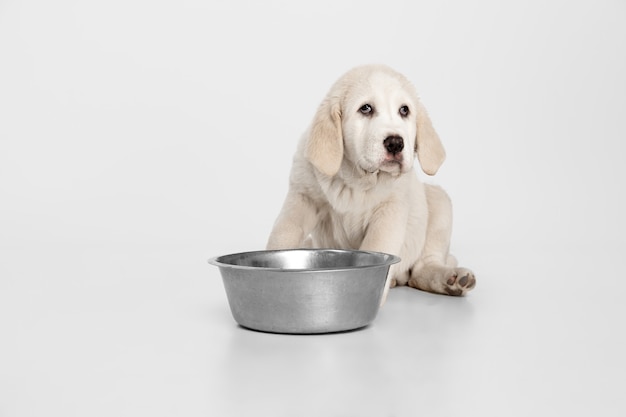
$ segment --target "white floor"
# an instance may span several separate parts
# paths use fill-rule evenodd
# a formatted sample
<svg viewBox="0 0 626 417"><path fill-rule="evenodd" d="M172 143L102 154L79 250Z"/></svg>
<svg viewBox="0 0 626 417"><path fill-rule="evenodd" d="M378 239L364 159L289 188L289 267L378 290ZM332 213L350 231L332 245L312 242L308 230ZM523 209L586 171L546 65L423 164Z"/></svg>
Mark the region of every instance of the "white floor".
<svg viewBox="0 0 626 417"><path fill-rule="evenodd" d="M95 247L67 246L4 250L0 268L5 275L0 282L0 326L3 342L0 348L0 416L247 416L400 416L581 415L623 416L626 412L624 320L626 313L622 297L626 287L621 273L619 248L565 247L522 248L510 244L495 247L458 248L457 256L475 270L480 280L476 289L466 299L433 295L406 288L394 289L372 326L357 331L332 335L300 336L268 334L242 329L231 317L218 269L205 263L215 248L161 246Z"/></svg>

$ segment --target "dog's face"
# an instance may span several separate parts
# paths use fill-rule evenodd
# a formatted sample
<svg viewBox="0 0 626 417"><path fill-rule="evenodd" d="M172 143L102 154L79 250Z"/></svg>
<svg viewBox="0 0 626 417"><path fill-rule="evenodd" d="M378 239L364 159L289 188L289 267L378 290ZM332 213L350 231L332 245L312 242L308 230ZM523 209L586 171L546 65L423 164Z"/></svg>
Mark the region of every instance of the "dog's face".
<svg viewBox="0 0 626 417"><path fill-rule="evenodd" d="M342 125L344 148L344 157L351 161L356 167L367 173L386 172L397 176L412 169L415 152L415 143L417 131L416 109L417 105L411 90L399 79L383 72L374 72L355 83L346 91L342 105Z"/></svg>
<svg viewBox="0 0 626 417"><path fill-rule="evenodd" d="M347 160L364 175L385 172L395 176L405 173L412 169L414 157L417 153L423 171L430 175L434 175L445 158L445 151L413 87L405 77L385 66L363 66L351 70L337 81L320 106L311 126L305 155L318 171L329 176L337 175L343 161Z"/></svg>

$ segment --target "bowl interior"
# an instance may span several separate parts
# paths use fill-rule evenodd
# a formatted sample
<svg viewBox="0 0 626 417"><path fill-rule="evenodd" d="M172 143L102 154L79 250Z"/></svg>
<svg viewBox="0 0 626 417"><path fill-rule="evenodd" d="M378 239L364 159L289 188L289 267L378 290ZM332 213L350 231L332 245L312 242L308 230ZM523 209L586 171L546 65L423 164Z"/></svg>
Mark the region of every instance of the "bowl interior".
<svg viewBox="0 0 626 417"><path fill-rule="evenodd" d="M390 265L396 262L398 258L392 255L374 252L346 250L322 249L298 249L294 250L258 251L226 255L214 259L213 263L219 266L229 266L233 267L290 270L313 270L336 269L347 269L386 265Z"/></svg>

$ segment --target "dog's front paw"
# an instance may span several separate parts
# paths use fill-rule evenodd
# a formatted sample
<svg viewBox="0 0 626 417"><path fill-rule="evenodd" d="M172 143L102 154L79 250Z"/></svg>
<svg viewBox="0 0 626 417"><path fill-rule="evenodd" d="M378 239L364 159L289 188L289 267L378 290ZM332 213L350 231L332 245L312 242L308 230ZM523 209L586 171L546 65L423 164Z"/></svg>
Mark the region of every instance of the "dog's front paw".
<svg viewBox="0 0 626 417"><path fill-rule="evenodd" d="M464 268L453 268L448 275L444 284L444 290L448 295L457 296L462 296L474 288L476 284L476 281L474 273L468 269Z"/></svg>

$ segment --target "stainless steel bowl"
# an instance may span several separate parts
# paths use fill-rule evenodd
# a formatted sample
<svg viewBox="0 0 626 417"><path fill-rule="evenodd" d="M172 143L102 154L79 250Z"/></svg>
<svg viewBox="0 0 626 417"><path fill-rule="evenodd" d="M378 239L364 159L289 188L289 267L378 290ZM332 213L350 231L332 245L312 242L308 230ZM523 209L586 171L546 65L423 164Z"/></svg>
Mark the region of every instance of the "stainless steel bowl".
<svg viewBox="0 0 626 417"><path fill-rule="evenodd" d="M210 259L209 263L219 267L232 314L236 322L247 328L269 332L302 334L335 332L356 329L370 324L377 315L389 266L400 261L398 257L382 253L362 251L321 249L296 249L292 250L258 251L226 255Z"/></svg>

